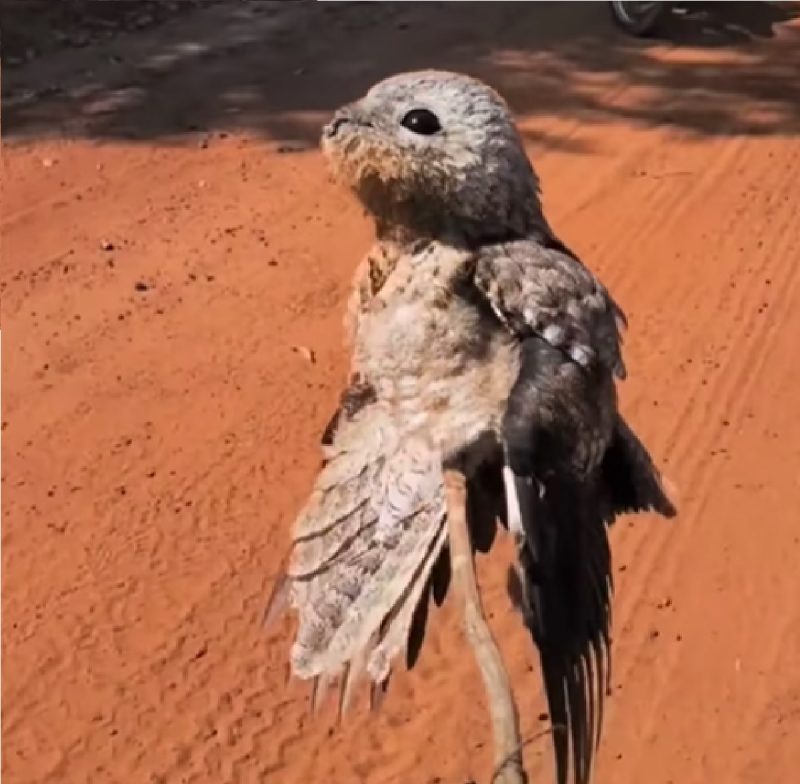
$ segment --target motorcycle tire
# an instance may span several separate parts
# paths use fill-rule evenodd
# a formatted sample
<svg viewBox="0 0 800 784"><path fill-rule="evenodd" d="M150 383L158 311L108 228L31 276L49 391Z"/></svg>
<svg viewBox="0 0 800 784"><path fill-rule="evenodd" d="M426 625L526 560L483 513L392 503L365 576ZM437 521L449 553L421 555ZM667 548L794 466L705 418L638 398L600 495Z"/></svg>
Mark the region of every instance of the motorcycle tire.
<svg viewBox="0 0 800 784"><path fill-rule="evenodd" d="M611 1L609 5L612 18L616 25L629 34L639 37L645 36L653 32L664 15L669 9L670 4L666 2L633 2Z"/></svg>

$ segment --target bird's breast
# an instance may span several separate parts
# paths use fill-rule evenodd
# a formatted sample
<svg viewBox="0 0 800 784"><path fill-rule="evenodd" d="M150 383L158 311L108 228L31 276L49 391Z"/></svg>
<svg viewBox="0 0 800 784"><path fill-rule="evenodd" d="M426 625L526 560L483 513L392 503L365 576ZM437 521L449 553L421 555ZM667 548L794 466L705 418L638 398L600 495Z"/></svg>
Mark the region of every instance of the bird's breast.
<svg viewBox="0 0 800 784"><path fill-rule="evenodd" d="M456 275L441 275L442 265L432 265L430 270L415 268L403 278L402 272L373 304L361 320L356 341L355 361L359 373L369 379L379 399L388 406L401 430L427 435L445 454L454 452L475 441L488 430L497 431L511 388L520 367L516 344L484 305L478 293Z"/></svg>

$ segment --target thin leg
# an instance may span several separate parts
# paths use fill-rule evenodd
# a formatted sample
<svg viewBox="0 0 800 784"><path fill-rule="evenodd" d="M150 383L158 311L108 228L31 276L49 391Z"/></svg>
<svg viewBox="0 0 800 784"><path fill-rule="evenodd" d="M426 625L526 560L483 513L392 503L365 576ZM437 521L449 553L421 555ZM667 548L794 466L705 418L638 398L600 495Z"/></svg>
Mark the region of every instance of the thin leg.
<svg viewBox="0 0 800 784"><path fill-rule="evenodd" d="M518 719L508 676L496 644L483 614L474 567L471 542L466 515L466 479L462 473L448 469L444 475L448 520L450 554L454 586L462 598L466 633L481 672L488 698L494 737L494 757L496 770L492 782L498 784L526 784L527 780L522 764L522 745L519 733Z"/></svg>

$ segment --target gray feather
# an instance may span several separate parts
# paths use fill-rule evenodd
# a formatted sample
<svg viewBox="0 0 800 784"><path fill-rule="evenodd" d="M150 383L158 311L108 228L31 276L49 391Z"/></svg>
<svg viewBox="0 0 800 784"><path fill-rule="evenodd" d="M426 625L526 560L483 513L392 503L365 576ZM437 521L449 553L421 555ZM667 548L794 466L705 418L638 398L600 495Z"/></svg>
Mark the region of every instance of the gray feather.
<svg viewBox="0 0 800 784"><path fill-rule="evenodd" d="M301 677L339 672L351 659L359 657L378 635L384 621L403 604L403 597L418 595L414 585L422 573L430 570L431 548L443 528L444 512L440 458L422 440L407 439L400 445L379 407L371 407L356 420L345 424L317 481L311 498L297 522L295 534L295 553L288 573L292 582L292 600L301 620L292 653L293 672Z"/></svg>
<svg viewBox="0 0 800 784"><path fill-rule="evenodd" d="M475 283L487 298L493 310L510 331L521 338L538 336L568 355L578 364L589 367L598 362L619 377L624 377L625 371L621 353L620 325L624 324L622 312L593 273L572 255L559 247L549 247L543 235L486 246L479 252L475 272Z"/></svg>

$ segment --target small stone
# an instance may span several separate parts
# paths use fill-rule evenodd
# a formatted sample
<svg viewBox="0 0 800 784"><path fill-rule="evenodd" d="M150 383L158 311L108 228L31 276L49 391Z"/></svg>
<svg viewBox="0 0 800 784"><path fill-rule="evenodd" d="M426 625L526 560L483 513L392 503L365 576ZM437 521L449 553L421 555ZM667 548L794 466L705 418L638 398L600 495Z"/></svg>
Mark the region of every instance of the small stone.
<svg viewBox="0 0 800 784"><path fill-rule="evenodd" d="M138 292L147 292L150 288L149 284L143 281L137 281L134 285L134 289Z"/></svg>
<svg viewBox="0 0 800 784"><path fill-rule="evenodd" d="M100 241L100 245L101 249L105 251L109 251L114 250L115 246L114 243L106 239Z"/></svg>
<svg viewBox="0 0 800 784"><path fill-rule="evenodd" d="M56 161L55 159L47 157L47 158L42 159L42 166L46 168L50 168L55 165Z"/></svg>
<svg viewBox="0 0 800 784"><path fill-rule="evenodd" d="M313 350L306 346L299 345L292 347L292 350L299 355L312 364L314 364L316 359Z"/></svg>

